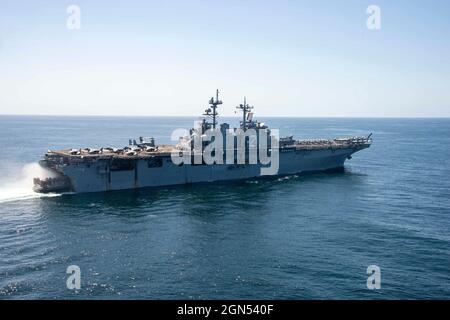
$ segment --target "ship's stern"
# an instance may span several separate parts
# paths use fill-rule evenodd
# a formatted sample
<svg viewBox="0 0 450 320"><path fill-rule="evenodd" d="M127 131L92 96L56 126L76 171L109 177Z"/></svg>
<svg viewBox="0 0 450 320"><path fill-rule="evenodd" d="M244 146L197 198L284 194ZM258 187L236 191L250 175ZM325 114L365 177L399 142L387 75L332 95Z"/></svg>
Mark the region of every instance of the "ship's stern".
<svg viewBox="0 0 450 320"><path fill-rule="evenodd" d="M40 193L63 192L68 192L72 190L72 184L70 178L62 173L60 169L63 159L54 158L49 158L47 153L44 160L39 161L39 164L46 174L40 177L35 177L33 180L33 191Z"/></svg>

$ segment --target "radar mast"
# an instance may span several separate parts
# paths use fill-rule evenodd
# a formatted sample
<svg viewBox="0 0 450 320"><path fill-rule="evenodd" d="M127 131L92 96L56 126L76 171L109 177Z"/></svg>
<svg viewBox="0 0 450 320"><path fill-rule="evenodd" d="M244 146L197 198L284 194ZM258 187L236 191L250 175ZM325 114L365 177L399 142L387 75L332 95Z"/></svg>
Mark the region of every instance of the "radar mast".
<svg viewBox="0 0 450 320"><path fill-rule="evenodd" d="M247 117L248 111L249 113L252 108L253 110L253 106L248 105L246 102L246 97L244 97L244 103L236 107L237 109L241 109L243 113L242 128L245 132L246 129Z"/></svg>
<svg viewBox="0 0 450 320"><path fill-rule="evenodd" d="M215 129L217 124L217 115L218 117L217 107L223 103L221 102L223 101L219 100L219 91L217 88L216 93L216 97L214 101L214 97L211 97L210 101L209 99L209 104L212 106L207 109L206 109L204 114L203 115L210 117L212 120L212 125L213 129Z"/></svg>

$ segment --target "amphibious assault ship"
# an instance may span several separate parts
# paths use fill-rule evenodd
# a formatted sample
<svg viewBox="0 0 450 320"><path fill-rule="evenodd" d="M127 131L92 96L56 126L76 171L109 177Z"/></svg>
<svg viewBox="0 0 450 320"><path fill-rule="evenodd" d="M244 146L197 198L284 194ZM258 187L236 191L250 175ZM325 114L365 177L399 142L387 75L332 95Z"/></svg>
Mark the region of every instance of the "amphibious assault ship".
<svg viewBox="0 0 450 320"><path fill-rule="evenodd" d="M104 147L99 149L87 148L53 151L49 150L39 164L53 174L47 178L34 177L34 191L39 192L94 192L195 183L256 178L265 175L262 170L268 165L260 162L259 143L250 142L245 136L251 131L257 132L256 141L268 141L264 143L267 155L276 156L277 163L276 170L268 174L277 175L287 175L315 171L320 171L343 168L345 160L351 159L353 153L369 147L372 143L371 134L366 137L351 137L332 139L296 140L291 136L278 138L271 134L271 129L265 124L254 119L252 109L245 101L236 108L243 113L239 128L230 128L229 124L217 122L218 106L222 104L216 91L216 97L209 100L210 107L206 109L198 126L189 130L188 134L180 137L179 142L173 145L162 144L158 145L153 138L147 139L140 137L138 142L130 139L128 146L121 148ZM234 143L219 151L212 151L215 160L211 163L201 158L212 141L201 139L200 147L194 143L196 137L204 138L209 129L226 137L231 136L235 143L240 133L244 135L243 151ZM256 162L249 161L251 150L256 150ZM186 161L180 163L174 160L174 154ZM261 132L268 136L261 136Z"/></svg>

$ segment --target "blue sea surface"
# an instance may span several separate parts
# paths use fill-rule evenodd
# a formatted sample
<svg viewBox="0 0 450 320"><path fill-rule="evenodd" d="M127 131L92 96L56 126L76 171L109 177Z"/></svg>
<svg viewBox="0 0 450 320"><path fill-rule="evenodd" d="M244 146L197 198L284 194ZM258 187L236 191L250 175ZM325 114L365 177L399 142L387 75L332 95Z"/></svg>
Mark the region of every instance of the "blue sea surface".
<svg viewBox="0 0 450 320"><path fill-rule="evenodd" d="M0 116L0 299L348 299L450 299L450 119L272 118L260 119L285 135L293 134L297 138L324 138L373 134L374 143L370 148L357 153L347 162L344 172L287 176L271 179L192 185L99 193L39 196L30 191L31 179L38 169L36 163L48 149L112 146L124 147L130 138L153 135L158 143L170 143L172 129L190 128L196 118ZM66 268L75 264L81 268L81 290L68 290ZM372 264L381 268L381 290L367 289L367 268ZM238 119L223 119L237 125Z"/></svg>

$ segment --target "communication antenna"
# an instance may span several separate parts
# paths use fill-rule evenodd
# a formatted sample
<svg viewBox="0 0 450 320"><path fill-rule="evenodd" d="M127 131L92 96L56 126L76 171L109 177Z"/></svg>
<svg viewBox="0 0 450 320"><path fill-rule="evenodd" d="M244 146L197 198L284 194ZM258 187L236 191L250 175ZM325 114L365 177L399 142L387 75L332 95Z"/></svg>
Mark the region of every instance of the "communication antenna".
<svg viewBox="0 0 450 320"><path fill-rule="evenodd" d="M212 125L215 130L216 127L218 114L217 109L218 105L221 105L223 101L219 100L219 91L217 88L216 93L216 97L214 101L214 97L211 97L210 101L209 99L209 104L211 105L207 110L206 108L204 115L209 117L212 118Z"/></svg>
<svg viewBox="0 0 450 320"><path fill-rule="evenodd" d="M248 112L254 108L253 106L249 106L246 102L246 97L244 97L244 103L236 107L238 109L242 110L243 113L242 128L245 132L246 129L247 117Z"/></svg>

